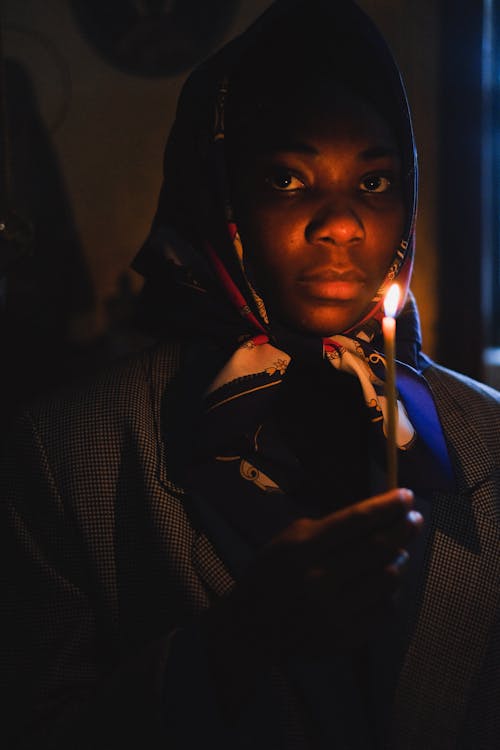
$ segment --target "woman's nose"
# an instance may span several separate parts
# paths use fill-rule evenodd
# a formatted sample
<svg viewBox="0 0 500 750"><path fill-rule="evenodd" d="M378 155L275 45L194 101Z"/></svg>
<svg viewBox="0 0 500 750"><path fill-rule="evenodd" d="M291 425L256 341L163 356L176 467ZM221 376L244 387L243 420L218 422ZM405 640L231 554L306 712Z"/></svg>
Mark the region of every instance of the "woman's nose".
<svg viewBox="0 0 500 750"><path fill-rule="evenodd" d="M364 238L364 229L363 224L352 205L346 201L329 201L318 209L312 217L306 229L307 240L314 243L321 242L344 246L357 242Z"/></svg>

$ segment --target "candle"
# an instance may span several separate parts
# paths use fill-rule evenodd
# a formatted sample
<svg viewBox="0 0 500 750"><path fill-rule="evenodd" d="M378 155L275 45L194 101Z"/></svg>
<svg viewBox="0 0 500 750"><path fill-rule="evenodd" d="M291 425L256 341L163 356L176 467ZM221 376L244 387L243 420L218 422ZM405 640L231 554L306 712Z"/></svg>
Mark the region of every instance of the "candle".
<svg viewBox="0 0 500 750"><path fill-rule="evenodd" d="M386 373L385 390L387 414L387 486L389 490L397 487L397 445L396 438L398 419L398 415L396 391L395 360L395 340L396 322L395 317L398 307L400 291L397 284L393 284L389 289L384 301L384 310L385 314L382 323L386 364Z"/></svg>

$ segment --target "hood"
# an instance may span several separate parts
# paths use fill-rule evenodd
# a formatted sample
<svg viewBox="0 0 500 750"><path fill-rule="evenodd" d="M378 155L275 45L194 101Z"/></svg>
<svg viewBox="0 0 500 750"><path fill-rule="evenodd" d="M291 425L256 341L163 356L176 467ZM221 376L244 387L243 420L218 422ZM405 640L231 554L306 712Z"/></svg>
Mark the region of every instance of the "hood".
<svg viewBox="0 0 500 750"><path fill-rule="evenodd" d="M132 265L146 280L144 295L150 313L159 328L167 324L182 329L220 331L237 339L264 331L272 337L273 321L267 318L265 305L249 281L247 249L242 247L232 206L227 171L226 141L231 136L231 104L244 99L249 107L259 107L261 92L272 93L273 87L318 75L318 70L335 85L344 84L370 101L392 128L402 155L406 217L403 235L367 315L348 332L350 336L372 341L380 332L382 297L395 278L403 291L400 309L414 310L408 292L412 266L417 188L416 152L408 103L399 71L381 34L365 13L349 0L278 0L244 33L229 43L192 73L184 85L179 101L175 121L167 143L164 162L164 179L157 211L150 235ZM418 336L418 324L412 327Z"/></svg>

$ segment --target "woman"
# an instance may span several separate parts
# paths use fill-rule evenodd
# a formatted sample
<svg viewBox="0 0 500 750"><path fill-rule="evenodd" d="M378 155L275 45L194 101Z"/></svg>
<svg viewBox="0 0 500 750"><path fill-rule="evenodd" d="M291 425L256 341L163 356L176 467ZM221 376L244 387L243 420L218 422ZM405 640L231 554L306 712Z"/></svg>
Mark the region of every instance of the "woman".
<svg viewBox="0 0 500 750"><path fill-rule="evenodd" d="M266 748L494 748L499 742L498 597L498 394L438 367L421 354L417 313L408 286L411 272L416 192L416 163L410 116L396 66L372 23L350 2L277 2L256 24L194 73L185 86L166 152L165 181L153 230L134 265L145 277L144 308L163 340L158 346L107 371L99 378L33 408L21 419L3 475L9 564L16 567L6 609L10 614L11 736L27 747L104 748L128 746ZM380 328L382 296L395 279L403 294L398 322L399 462L402 488L386 492L384 361Z"/></svg>

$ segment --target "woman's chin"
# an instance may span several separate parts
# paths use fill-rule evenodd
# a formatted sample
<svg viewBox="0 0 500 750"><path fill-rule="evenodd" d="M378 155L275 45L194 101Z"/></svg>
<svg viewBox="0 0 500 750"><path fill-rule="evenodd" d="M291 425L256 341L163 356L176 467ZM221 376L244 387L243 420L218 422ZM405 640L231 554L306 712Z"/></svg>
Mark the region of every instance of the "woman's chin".
<svg viewBox="0 0 500 750"><path fill-rule="evenodd" d="M286 316L281 316L287 324L300 332L324 338L339 334L352 328L362 316L362 310L356 309L348 302L339 301L334 304L316 306L312 309L301 309L297 306L294 310L289 311Z"/></svg>

